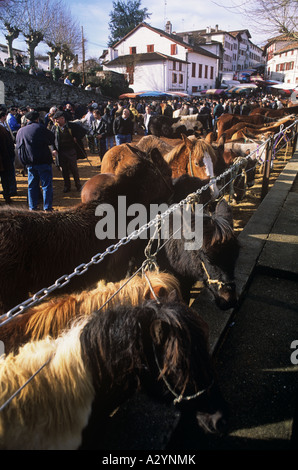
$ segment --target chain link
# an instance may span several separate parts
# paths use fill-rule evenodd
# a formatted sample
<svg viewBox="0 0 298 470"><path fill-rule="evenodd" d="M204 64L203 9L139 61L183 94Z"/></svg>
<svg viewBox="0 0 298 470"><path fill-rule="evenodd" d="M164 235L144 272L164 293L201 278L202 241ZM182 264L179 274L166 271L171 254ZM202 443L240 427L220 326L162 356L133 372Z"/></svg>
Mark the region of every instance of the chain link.
<svg viewBox="0 0 298 470"><path fill-rule="evenodd" d="M63 275L56 280L51 286L42 289L37 292L30 298L16 306L4 314L0 316L0 320L5 317L7 319L0 323L0 327L20 314L24 312L27 308L32 307L47 297L50 293L67 285L73 277L83 275L92 265L96 265L103 261L106 256L114 253L122 246L139 237L142 233L158 223L167 217L176 210L192 201L193 195L199 196L212 185L215 184L233 172L238 166L242 165L243 160L234 164L224 172L218 176L213 178L206 184L193 193L189 195L184 199L172 206L164 212L148 222L141 227L130 234L122 238L116 243L111 245L102 253L98 253L92 257L88 263L83 263L74 268L73 273ZM259 146L258 149L243 158L247 159L270 141L272 137L270 137ZM286 130L281 128L279 133L275 134L274 138ZM288 129L298 123L298 119L287 128Z"/></svg>

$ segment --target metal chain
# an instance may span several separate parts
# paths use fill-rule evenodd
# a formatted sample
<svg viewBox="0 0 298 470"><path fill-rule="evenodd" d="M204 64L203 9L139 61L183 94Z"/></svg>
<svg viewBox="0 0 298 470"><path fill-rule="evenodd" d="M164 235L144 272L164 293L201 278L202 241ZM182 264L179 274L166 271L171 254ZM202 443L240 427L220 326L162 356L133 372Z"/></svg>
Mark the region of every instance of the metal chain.
<svg viewBox="0 0 298 470"><path fill-rule="evenodd" d="M211 178L209 182L187 197L174 205L161 214L159 214L154 218L127 236L122 238L116 243L111 245L102 253L98 253L92 257L88 263L83 263L77 266L71 274L65 274L58 278L51 286L42 289L37 292L30 298L16 306L7 312L0 316L0 322L3 318L7 318L0 323L0 327L4 325L20 314L24 312L27 308L32 307L47 297L50 293L67 285L73 277L82 275L88 270L90 266L98 264L103 261L106 256L115 253L120 247L125 245L134 239L138 238L142 233L163 220L176 210L183 206L183 205L191 203L194 194L198 196L234 171L238 166L242 165L243 160L234 164L219 176ZM272 136L266 140L259 148L242 158L246 159L250 158L254 153L258 152L260 148L271 140ZM298 123L298 119L287 128L288 129ZM279 132L272 138L276 138L282 132Z"/></svg>

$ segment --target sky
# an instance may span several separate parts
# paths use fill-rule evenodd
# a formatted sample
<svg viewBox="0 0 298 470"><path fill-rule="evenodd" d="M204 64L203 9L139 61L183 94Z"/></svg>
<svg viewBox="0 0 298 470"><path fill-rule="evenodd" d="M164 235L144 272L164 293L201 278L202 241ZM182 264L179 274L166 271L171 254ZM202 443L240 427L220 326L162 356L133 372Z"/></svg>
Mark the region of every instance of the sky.
<svg viewBox="0 0 298 470"><path fill-rule="evenodd" d="M147 8L151 16L145 21L153 27L164 29L165 23L169 20L172 24L172 30L177 32L191 30L204 29L208 26L214 27L217 23L220 29L231 31L241 29L248 29L251 34L253 43L260 46L264 44L265 38L262 34L254 31L253 25L247 23L246 18L242 15L238 13L235 7L242 0L187 0L182 7L182 0L142 0L140 8ZM106 49L110 32L108 26L110 19L109 13L113 10L113 0L71 0L68 4L72 15L78 22L83 29L84 37L86 39L85 48L85 58L98 58L104 49ZM14 41L13 47L26 51L26 44L20 39ZM47 46L41 44L36 48L36 53L46 53ZM5 44L5 38L0 36L0 42Z"/></svg>

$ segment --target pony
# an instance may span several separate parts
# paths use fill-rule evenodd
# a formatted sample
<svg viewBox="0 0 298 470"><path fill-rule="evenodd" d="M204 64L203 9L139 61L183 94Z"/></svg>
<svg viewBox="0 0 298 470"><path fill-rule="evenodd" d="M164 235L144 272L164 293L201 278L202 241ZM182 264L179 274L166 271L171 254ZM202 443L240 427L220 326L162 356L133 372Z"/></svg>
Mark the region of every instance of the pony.
<svg viewBox="0 0 298 470"><path fill-rule="evenodd" d="M189 138L183 135L182 142L176 146L168 153L163 157L169 165L172 171L172 177L176 178L186 173L202 180L209 180L215 176L220 175L225 168L221 153L223 149L223 141L216 143L214 147L203 139ZM211 187L215 199L218 195L218 189L214 183Z"/></svg>
<svg viewBox="0 0 298 470"><path fill-rule="evenodd" d="M155 400L165 404L174 403L181 412L193 413L199 425L204 425L204 429L210 432L220 432L227 421L227 405L216 383L210 357L207 333L208 327L198 314L183 303L172 300L165 303L150 300L139 306L120 306L83 318L56 339L48 337L42 340L29 342L21 348L17 355L10 354L0 359L0 404L4 405L0 415L0 449L5 450L57 450L98 449L104 428L104 422L113 411L136 393L142 390ZM34 374L34 378L14 399L7 401Z"/></svg>
<svg viewBox="0 0 298 470"><path fill-rule="evenodd" d="M140 305L146 300L152 298L166 299L176 291L177 299L181 299L181 295L179 283L174 276L168 273L148 270L143 274L137 274L132 279L127 278L115 283L99 281L94 289L88 289L81 292L57 296L28 309L21 315L17 316L8 322L0 326L0 340L4 345L6 354L12 352L17 353L20 347L27 342L40 340L48 336L57 338L61 332L71 326L72 322L81 317L90 315L94 312L99 310L103 311L118 304L127 305Z"/></svg>
<svg viewBox="0 0 298 470"><path fill-rule="evenodd" d="M7 208L0 210L0 300L2 311L6 311L26 299L30 293L35 292L50 285L63 275L72 273L75 267L90 261L98 253L102 253L110 246L119 241L117 226L121 210L118 206L119 195L125 195L127 206L136 203L145 205L158 200L167 201L172 193L172 187L166 184L163 176L152 164L151 160L143 158L117 176L114 184L108 184L99 199L80 204L67 210L48 213L31 211L23 209ZM123 279L126 275L131 258L138 252L139 240L133 240L127 244L122 246L111 256L106 256L102 262L91 264L88 270L71 279L65 288L69 292L75 290L81 290L103 279L113 282ZM99 222L105 219L103 211L107 204L115 213L115 229L112 234L96 232Z"/></svg>
<svg viewBox="0 0 298 470"><path fill-rule="evenodd" d="M244 154L239 147L235 150L232 142L225 142L224 146L224 150L222 153L222 157L225 163L227 169L237 163L237 167L235 167L235 171L231 172L222 182L224 189L222 189L223 194L229 193L229 200L233 200L237 202L241 201L245 197L247 188L254 186L256 166L257 161L256 158L248 157L250 152L247 149ZM206 140L211 144L216 138L214 132L210 132L206 137ZM227 134L223 134L221 138L225 140Z"/></svg>
<svg viewBox="0 0 298 470"><path fill-rule="evenodd" d="M166 142L161 138L157 137L153 135L149 135L142 137L136 145L141 151L146 152L150 151L154 148L157 148L160 152L162 156L163 156L170 152L174 147L174 146Z"/></svg>
<svg viewBox="0 0 298 470"><path fill-rule="evenodd" d="M251 111L249 115L253 115L260 114L265 116L268 118L279 118L283 117L288 114L297 114L298 112L298 105L293 105L295 106L285 107L281 109L274 109L263 107L255 108Z"/></svg>
<svg viewBox="0 0 298 470"><path fill-rule="evenodd" d="M210 214L203 212L202 216L202 227L198 215L191 211L189 223L186 217L182 219L182 226L179 235L176 234L177 221L182 214L170 215L167 229L161 230L160 237L160 243L162 247L156 254L156 261L159 269L173 274L180 284L183 300L189 304L191 289L196 282L202 281L210 292L217 306L224 311L237 305L236 285L234 279L234 269L239 254L240 246L233 229L233 220L232 209L226 201L223 199L216 204L214 212ZM194 233L198 238L197 243L189 247L185 244L194 238ZM191 227L187 233L187 223ZM186 223L186 231L183 224ZM198 240L200 234L202 239Z"/></svg>
<svg viewBox="0 0 298 470"><path fill-rule="evenodd" d="M217 137L218 139L228 130L235 125L239 123L242 123L258 125L262 125L267 121L265 116L258 114L251 114L247 116L234 115L225 113L218 118L216 122L217 130Z"/></svg>
<svg viewBox="0 0 298 470"><path fill-rule="evenodd" d="M178 121L172 124L173 136L175 136L178 138L182 137L182 134L187 135L202 134L203 129L203 125L198 118L199 114L195 114L191 115L179 116L179 117Z"/></svg>
<svg viewBox="0 0 298 470"><path fill-rule="evenodd" d="M171 179L172 173L170 167L166 162L157 148L151 148L146 153L135 147L129 144L122 144L113 147L106 152L102 160L101 167L101 173L105 173L119 175L125 172L134 173L134 167L144 163L150 168L150 173L154 172L156 176L165 187L164 191L172 191L172 184ZM143 192L148 192L148 195L152 195L151 182L151 177L148 172L148 178L143 183L144 187Z"/></svg>

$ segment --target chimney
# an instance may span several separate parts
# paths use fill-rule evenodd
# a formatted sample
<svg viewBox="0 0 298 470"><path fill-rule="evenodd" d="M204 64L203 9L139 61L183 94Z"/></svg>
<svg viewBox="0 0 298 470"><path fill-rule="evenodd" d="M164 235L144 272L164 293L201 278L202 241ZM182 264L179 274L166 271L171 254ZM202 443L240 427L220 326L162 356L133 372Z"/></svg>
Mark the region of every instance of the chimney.
<svg viewBox="0 0 298 470"><path fill-rule="evenodd" d="M219 28L218 24L216 24L215 27L215 32L218 32Z"/></svg>
<svg viewBox="0 0 298 470"><path fill-rule="evenodd" d="M172 34L172 25L170 21L167 21L166 25L165 26L165 32L169 34Z"/></svg>
<svg viewBox="0 0 298 470"><path fill-rule="evenodd" d="M209 34L211 32L211 28L209 25L206 29L206 34Z"/></svg>

